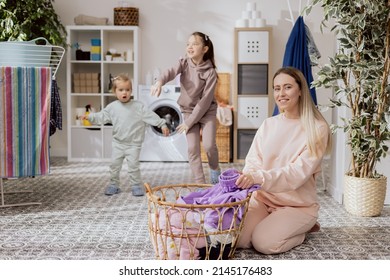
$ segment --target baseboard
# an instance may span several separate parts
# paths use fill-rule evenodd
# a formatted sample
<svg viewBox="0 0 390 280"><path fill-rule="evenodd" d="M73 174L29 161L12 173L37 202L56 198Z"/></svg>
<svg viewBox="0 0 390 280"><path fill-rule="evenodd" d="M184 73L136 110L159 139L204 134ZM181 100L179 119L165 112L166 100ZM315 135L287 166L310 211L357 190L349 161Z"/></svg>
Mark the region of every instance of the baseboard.
<svg viewBox="0 0 390 280"><path fill-rule="evenodd" d="M386 205L390 205L390 195L389 191L387 191L384 203Z"/></svg>
<svg viewBox="0 0 390 280"><path fill-rule="evenodd" d="M327 192L340 204L342 204L343 200L343 195L342 188L338 188L335 186L330 182L328 184Z"/></svg>

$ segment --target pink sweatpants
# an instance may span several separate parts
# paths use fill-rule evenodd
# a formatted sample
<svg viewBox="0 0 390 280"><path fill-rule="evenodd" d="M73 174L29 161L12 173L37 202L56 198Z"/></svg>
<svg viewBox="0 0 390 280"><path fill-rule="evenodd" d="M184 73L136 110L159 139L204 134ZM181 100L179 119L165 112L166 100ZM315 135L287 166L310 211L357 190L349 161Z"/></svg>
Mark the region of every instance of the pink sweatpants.
<svg viewBox="0 0 390 280"><path fill-rule="evenodd" d="M205 177L202 165L201 154L201 148L200 144L201 138L200 133L202 129L202 141L204 149L208 159L209 167L214 170L217 170L219 167L219 160L218 149L216 143L216 116L215 112L207 114L201 118L198 123L194 124L189 130L186 135L188 146L188 151L189 163L194 179L195 183L199 183L202 184L206 183ZM184 120L190 115L188 114L184 114Z"/></svg>
<svg viewBox="0 0 390 280"><path fill-rule="evenodd" d="M252 196L250 202L247 214L238 244L238 248L249 248L253 246L256 250L264 254L275 254L285 252L303 243L307 234L317 221L317 217L309 214L302 209L291 207L270 208L263 203Z"/></svg>

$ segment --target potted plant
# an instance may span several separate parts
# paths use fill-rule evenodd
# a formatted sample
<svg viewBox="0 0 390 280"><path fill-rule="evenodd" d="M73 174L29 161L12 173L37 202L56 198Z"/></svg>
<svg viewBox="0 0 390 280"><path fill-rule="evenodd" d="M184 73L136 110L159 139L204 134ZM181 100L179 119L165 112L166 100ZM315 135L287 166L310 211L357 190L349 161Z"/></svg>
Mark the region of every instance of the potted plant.
<svg viewBox="0 0 390 280"><path fill-rule="evenodd" d="M105 59L106 57L106 61L111 61L112 59L112 53L109 51L107 51L106 54Z"/></svg>
<svg viewBox="0 0 390 280"><path fill-rule="evenodd" d="M64 26L61 22L54 8L52 3L55 0L0 0L0 41L29 41L41 37L46 38L52 45L56 45L64 47L66 46L66 30Z"/></svg>
<svg viewBox="0 0 390 280"><path fill-rule="evenodd" d="M347 135L347 144L350 149L351 159L351 166L345 175L344 198L344 204L347 211L360 216L375 216L380 215L384 203L387 180L386 176L377 172L376 165L388 152L388 141L390 137L389 127L385 118L389 111L390 95L389 79L390 67L390 18L390 0L313 0L306 8L306 12L310 13L311 8L315 5L320 4L324 12L324 18L320 28L326 27L331 22L331 29L337 36L338 49L333 57L329 58L329 63L320 67L312 86L316 87L333 88L334 94L330 101L332 107L347 107L348 115L341 126L333 126L333 129L342 128Z"/></svg>

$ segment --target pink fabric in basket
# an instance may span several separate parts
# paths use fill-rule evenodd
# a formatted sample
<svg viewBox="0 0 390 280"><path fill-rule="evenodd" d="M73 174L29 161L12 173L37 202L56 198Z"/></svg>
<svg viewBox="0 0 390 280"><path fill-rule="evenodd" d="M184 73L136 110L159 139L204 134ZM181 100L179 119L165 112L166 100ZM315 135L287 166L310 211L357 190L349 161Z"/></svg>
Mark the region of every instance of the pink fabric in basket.
<svg viewBox="0 0 390 280"><path fill-rule="evenodd" d="M166 215L164 210L160 210L159 217L159 228L168 233L168 237L157 234L157 245L160 259L164 259L175 260L179 259L181 260L198 259L199 253L198 248L206 247L206 242L205 237L196 237L197 233L199 233L201 228L197 218L196 217L198 212L185 209L174 208L167 210ZM174 234L175 236L184 235L193 235L195 236L183 237L171 237L170 234ZM164 246L167 249L165 254Z"/></svg>

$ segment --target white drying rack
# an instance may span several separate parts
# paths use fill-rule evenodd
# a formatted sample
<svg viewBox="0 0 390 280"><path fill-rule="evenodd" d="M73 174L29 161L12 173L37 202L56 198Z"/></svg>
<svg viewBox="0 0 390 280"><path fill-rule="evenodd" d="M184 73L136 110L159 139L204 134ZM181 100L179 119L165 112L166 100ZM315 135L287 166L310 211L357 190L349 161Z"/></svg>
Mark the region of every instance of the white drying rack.
<svg viewBox="0 0 390 280"><path fill-rule="evenodd" d="M52 78L54 81L59 66L63 58L65 51L63 47L51 45L45 38L41 37L30 41L12 41L0 42L0 66L21 67L50 67L52 71ZM39 205L42 203L36 202L32 202L13 204L5 204L4 197L5 194L22 193L30 193L33 191L22 191L6 192L4 191L3 178L0 178L0 191L1 201L0 208L14 206Z"/></svg>
<svg viewBox="0 0 390 280"><path fill-rule="evenodd" d="M63 58L65 51L63 47L51 45L44 37L40 37L30 41L10 41L0 42L0 66L27 67L51 67L52 71L52 78L54 79L59 66Z"/></svg>
<svg viewBox="0 0 390 280"><path fill-rule="evenodd" d="M5 201L4 195L7 194L26 193L32 193L32 191L29 191L25 190L21 191L5 192L4 189L3 182L3 178L0 178L0 189L1 201L0 208L17 206L21 206L36 205L41 205L41 203L39 202L30 202L22 203L10 204L6 204Z"/></svg>

